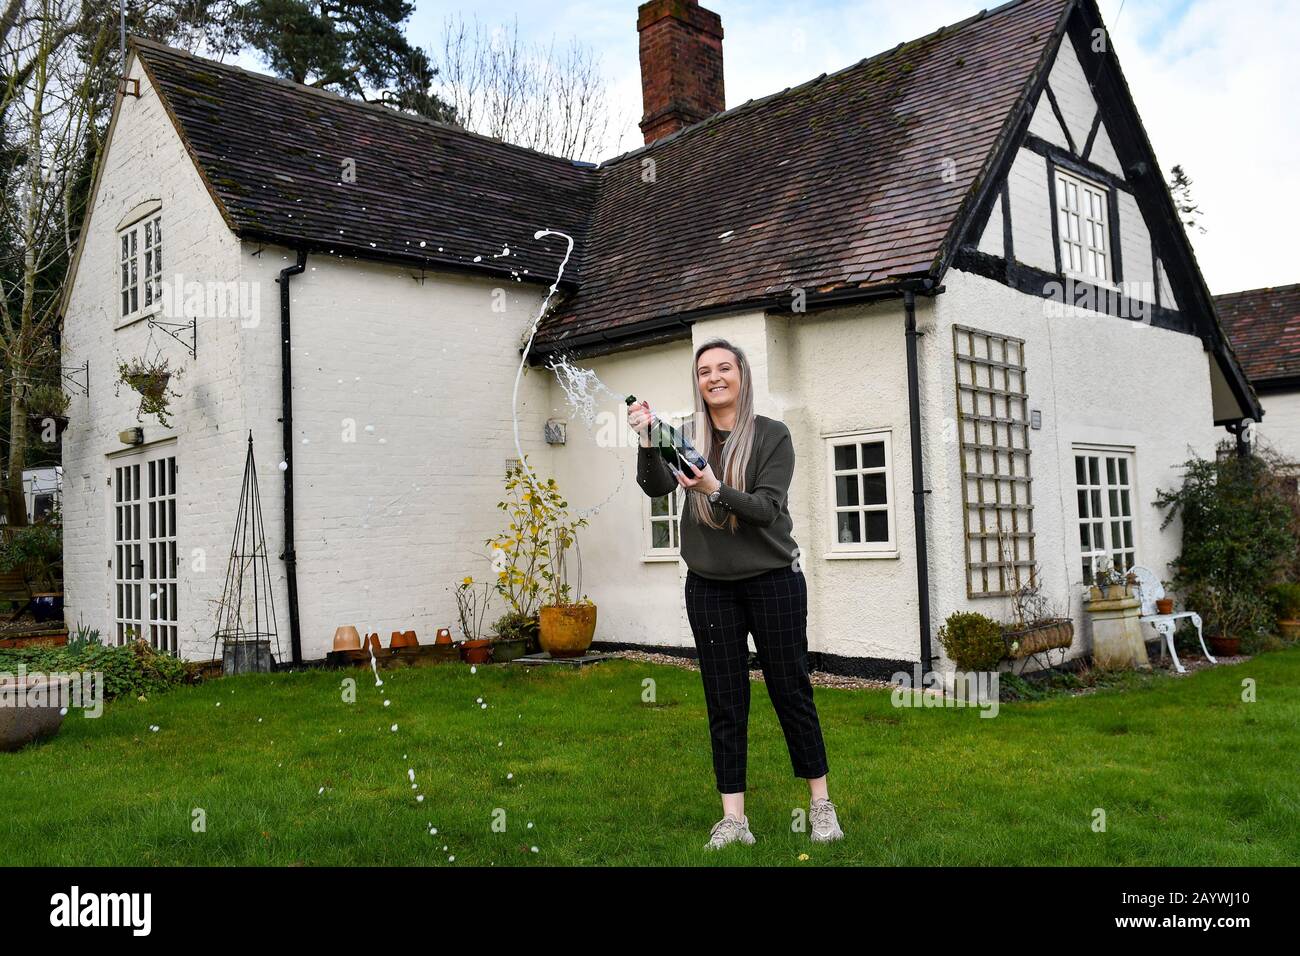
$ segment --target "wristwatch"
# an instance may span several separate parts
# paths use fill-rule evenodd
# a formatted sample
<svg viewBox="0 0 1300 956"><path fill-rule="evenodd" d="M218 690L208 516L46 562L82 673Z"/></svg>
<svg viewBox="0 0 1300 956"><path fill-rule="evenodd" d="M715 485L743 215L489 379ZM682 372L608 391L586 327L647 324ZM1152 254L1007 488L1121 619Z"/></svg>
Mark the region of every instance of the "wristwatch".
<svg viewBox="0 0 1300 956"><path fill-rule="evenodd" d="M722 490L721 485L719 488L707 496L708 500L712 504L718 504L720 500Z"/></svg>

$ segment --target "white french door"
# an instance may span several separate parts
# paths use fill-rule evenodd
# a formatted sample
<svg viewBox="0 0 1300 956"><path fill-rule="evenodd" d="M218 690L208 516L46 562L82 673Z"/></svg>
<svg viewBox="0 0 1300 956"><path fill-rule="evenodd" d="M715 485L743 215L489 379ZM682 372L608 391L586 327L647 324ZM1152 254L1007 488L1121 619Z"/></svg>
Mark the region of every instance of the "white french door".
<svg viewBox="0 0 1300 956"><path fill-rule="evenodd" d="M111 475L113 535L112 556L115 634L118 645L142 638L154 647L174 654L178 653L176 497L177 469L173 445L162 451L145 452L115 461Z"/></svg>

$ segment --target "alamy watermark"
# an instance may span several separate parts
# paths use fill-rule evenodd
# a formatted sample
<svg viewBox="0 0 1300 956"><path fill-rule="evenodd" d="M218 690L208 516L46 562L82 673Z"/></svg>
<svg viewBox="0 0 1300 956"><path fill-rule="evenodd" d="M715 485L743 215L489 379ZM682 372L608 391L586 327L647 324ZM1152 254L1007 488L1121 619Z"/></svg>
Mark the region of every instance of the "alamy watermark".
<svg viewBox="0 0 1300 956"><path fill-rule="evenodd" d="M982 711L980 718L996 717L999 709L999 671L954 672L947 674L932 670L922 675L919 663L913 666L912 673L899 671L890 676L895 686L890 697L894 707L938 708L947 707L979 707Z"/></svg>
<svg viewBox="0 0 1300 956"><path fill-rule="evenodd" d="M100 671L80 671L61 673L28 672L25 664L18 664L17 673L0 672L0 708L34 708L38 709L59 708L63 710L74 708L81 709L85 718L97 718L102 715L104 702L104 674Z"/></svg>
<svg viewBox="0 0 1300 956"><path fill-rule="evenodd" d="M178 272L169 279L163 279L159 284L158 301L161 305L164 316L171 319L205 318L239 318L242 327L253 328L260 324L261 317L260 298L261 282L256 280L223 281L211 279L205 280L188 279Z"/></svg>

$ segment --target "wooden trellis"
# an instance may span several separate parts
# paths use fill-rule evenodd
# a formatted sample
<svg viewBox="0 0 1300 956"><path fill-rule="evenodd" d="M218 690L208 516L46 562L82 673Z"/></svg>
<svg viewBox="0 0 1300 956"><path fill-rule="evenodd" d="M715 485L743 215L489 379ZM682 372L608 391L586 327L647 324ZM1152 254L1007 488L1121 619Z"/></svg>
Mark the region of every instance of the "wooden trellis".
<svg viewBox="0 0 1300 956"><path fill-rule="evenodd" d="M1026 388L1023 340L966 327L954 326L954 359L962 478L967 597L1008 596L1031 578L1035 562L1029 438L1030 420Z"/></svg>

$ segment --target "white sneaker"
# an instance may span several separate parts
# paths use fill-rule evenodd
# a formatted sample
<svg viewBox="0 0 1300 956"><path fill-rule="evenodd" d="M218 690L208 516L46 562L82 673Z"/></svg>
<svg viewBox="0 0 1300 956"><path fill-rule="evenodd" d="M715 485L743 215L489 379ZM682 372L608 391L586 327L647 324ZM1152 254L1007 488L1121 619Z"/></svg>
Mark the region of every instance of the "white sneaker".
<svg viewBox="0 0 1300 956"><path fill-rule="evenodd" d="M810 837L813 842L828 842L844 838L844 834L839 825L834 804L825 797L811 802L810 807L810 816L811 820Z"/></svg>
<svg viewBox="0 0 1300 956"><path fill-rule="evenodd" d="M729 814L721 819L712 829L709 841L705 845L704 849L719 849L730 843L738 841L745 844L755 844L755 838L750 831L747 816L740 820Z"/></svg>

